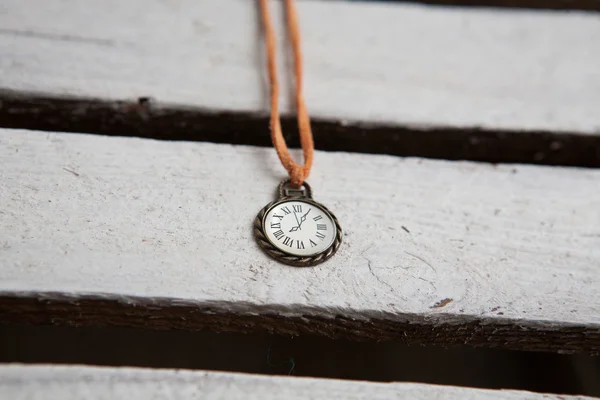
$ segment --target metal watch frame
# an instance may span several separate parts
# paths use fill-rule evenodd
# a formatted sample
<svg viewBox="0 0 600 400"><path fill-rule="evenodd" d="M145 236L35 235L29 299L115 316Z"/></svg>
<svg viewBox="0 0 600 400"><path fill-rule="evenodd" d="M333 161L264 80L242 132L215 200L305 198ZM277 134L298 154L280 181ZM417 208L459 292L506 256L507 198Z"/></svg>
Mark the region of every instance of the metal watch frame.
<svg viewBox="0 0 600 400"><path fill-rule="evenodd" d="M288 188L285 186L289 183L289 179L281 182L278 188L279 198L271 202L261 209L254 221L254 233L259 246L271 257L283 263L294 266L301 267L307 267L316 265L326 261L336 253L341 244L343 233L339 223L335 215L324 206L312 199L312 190L306 181L301 189ZM264 220L269 210L281 203L295 200L299 200L307 203L319 208L329 216L335 225L336 230L336 234L333 242L327 249L320 253L309 256L300 256L285 252L274 245L266 235L264 228L265 221Z"/></svg>

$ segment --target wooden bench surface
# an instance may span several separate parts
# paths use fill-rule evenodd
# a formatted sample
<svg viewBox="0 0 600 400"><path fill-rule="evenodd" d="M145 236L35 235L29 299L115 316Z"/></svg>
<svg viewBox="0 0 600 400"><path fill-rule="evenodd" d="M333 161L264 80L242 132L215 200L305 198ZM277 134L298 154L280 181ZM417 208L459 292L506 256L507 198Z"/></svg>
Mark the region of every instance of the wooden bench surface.
<svg viewBox="0 0 600 400"><path fill-rule="evenodd" d="M398 3L303 1L298 4L302 29L306 76L306 99L311 116L347 122L378 122L429 127L436 126L474 127L494 129L565 131L597 136L600 128L600 58L596 56L600 33L597 15L578 12L559 13L547 11L440 8ZM120 100L149 96L163 103L223 110L262 112L268 110L264 63L258 13L254 1L226 0L215 2L142 0L93 2L88 0L33 1L5 0L0 18L1 75L0 88L56 95L71 95ZM289 91L292 76L285 72L284 40L278 40L283 110L291 110ZM273 14L280 23L282 14L274 1ZM278 22L279 37L284 37L284 27Z"/></svg>
<svg viewBox="0 0 600 400"><path fill-rule="evenodd" d="M415 4L312 0L298 2L305 60L305 92L318 148L337 152L317 152L311 182L317 199L336 212L346 235L338 255L323 265L305 269L289 268L268 258L255 244L251 226L256 213L275 197L274 188L285 176L273 149L247 146L268 146L266 70L256 4L245 0L195 1L4 0L0 16L0 324L104 326L296 335L375 341L392 340L413 344L467 345L510 349L599 354L600 346L600 71L598 13L432 7ZM321 398L568 398L511 391L490 391L405 383L381 384L201 372L113 368L0 365L0 397L145 398L157 392L169 397L230 398L316 397ZM272 2L277 29L284 129L292 146L295 136L289 67L280 2ZM600 9L592 0L520 1L522 6ZM482 5L506 0L472 0Z"/></svg>
<svg viewBox="0 0 600 400"><path fill-rule="evenodd" d="M156 370L129 368L110 368L75 366L59 366L41 365L37 366L5 365L0 367L0 394L15 400L35 398L86 399L93 400L108 399L113 400L124 399L139 400L158 397L166 399L259 399L263 400L278 399L329 399L340 398L357 400L386 399L408 399L425 400L441 398L449 400L488 399L507 399L511 400L530 399L585 399L590 397L543 394L511 390L489 390L409 383L375 383L307 378L275 377L230 373L177 370Z"/></svg>
<svg viewBox="0 0 600 400"><path fill-rule="evenodd" d="M273 150L252 147L12 130L0 131L0 174L2 178L0 232L3 253L1 289L3 318L17 322L61 322L196 329L206 327L227 331L268 331L293 334L305 332L327 336L403 340L426 343L452 343L550 350L597 352L600 348L600 190L600 171L520 165L491 165L372 155L318 152L312 182L316 198L335 211L345 232L343 245L335 258L316 268L296 269L272 261L256 246L251 227L257 211L274 198L274 189L284 175Z"/></svg>

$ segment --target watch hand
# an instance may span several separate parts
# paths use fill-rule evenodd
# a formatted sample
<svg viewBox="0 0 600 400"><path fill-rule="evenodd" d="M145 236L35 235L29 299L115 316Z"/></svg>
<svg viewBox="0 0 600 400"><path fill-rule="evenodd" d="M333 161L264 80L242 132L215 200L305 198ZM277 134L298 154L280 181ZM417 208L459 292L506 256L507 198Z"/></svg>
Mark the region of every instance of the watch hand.
<svg viewBox="0 0 600 400"><path fill-rule="evenodd" d="M307 216L310 212L313 209L309 209L307 213L302 216L299 223L299 227L301 227L302 223L306 220Z"/></svg>
<svg viewBox="0 0 600 400"><path fill-rule="evenodd" d="M300 226L300 222L298 220L296 212L294 212L294 214L296 221L298 225L298 229Z"/></svg>
<svg viewBox="0 0 600 400"><path fill-rule="evenodd" d="M294 227L291 228L289 232L294 232L298 230L300 225L296 212L294 212L294 216L298 225Z"/></svg>

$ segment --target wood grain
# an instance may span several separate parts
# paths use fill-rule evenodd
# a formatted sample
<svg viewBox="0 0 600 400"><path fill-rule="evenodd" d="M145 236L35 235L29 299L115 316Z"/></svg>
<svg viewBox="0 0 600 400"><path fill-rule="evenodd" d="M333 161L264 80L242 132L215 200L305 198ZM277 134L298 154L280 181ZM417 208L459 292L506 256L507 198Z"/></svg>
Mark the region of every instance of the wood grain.
<svg viewBox="0 0 600 400"><path fill-rule="evenodd" d="M423 343L482 345L592 353L600 351L600 231L600 171L528 166L498 166L369 155L318 152L311 182L317 199L336 213L345 232L344 243L333 259L315 268L297 269L278 264L265 256L254 242L251 225L256 213L273 198L276 184L285 176L273 150L252 147L10 130L0 131L1 187L0 196L1 293L0 320L7 323L113 324L156 328L211 329L226 331L266 331L293 335L303 333L360 339L387 339Z"/></svg>
<svg viewBox="0 0 600 400"><path fill-rule="evenodd" d="M303 1L298 4L302 26L306 73L306 96L309 110L314 117L343 123L362 122L407 126L477 128L497 130L562 132L597 135L600 127L600 59L596 53L600 34L597 14L429 7L397 3L322 1ZM56 96L80 96L111 100L129 100L148 96L166 105L185 105L220 111L264 113L267 109L264 61L258 16L254 3L243 0L225 0L214 2L144 0L95 2L88 0L30 1L6 0L0 17L0 46L2 50L0 88ZM284 84L281 107L291 111L289 89L291 78L285 67L284 40L280 39L280 74ZM279 23L277 30L283 39L283 28ZM274 8L274 15L281 16L278 8Z"/></svg>
<svg viewBox="0 0 600 400"><path fill-rule="evenodd" d="M156 370L133 368L111 368L76 366L52 366L48 365L30 366L17 365L0 365L0 394L13 400L38 398L83 399L125 399L138 400L158 397L166 399L265 399L330 399L334 398L361 399L385 398L390 399L424 399L441 398L450 400L455 399L586 399L590 397L544 394L512 390L490 390L412 383L376 383L307 378L277 377L207 371L166 370Z"/></svg>

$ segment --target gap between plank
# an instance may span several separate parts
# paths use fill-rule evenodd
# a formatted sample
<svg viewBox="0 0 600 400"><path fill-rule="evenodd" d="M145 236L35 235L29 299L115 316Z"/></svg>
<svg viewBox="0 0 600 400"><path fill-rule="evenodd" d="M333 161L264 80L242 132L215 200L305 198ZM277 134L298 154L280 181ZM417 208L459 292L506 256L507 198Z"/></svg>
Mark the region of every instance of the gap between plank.
<svg viewBox="0 0 600 400"><path fill-rule="evenodd" d="M600 383L595 377L600 371L599 359L588 356L525 352L457 347L452 348L409 346L399 343L357 343L351 341L309 337L292 337L285 335L218 333L207 331L200 332L164 331L109 327L0 326L0 340L6 347L0 354L0 362L102 365L120 367L164 368L213 370L259 374L358 380L376 382L412 382L492 389L515 389L546 393L600 395Z"/></svg>
<svg viewBox="0 0 600 400"><path fill-rule="evenodd" d="M84 98L58 98L0 89L0 127L97 134L116 136L133 136L163 140L179 140L263 146L271 146L268 128L268 116L253 113L231 112L163 105L144 97L131 101L107 101ZM317 150L351 152L453 160L465 160L494 163L513 163L600 168L600 135L587 135L576 132L522 131L483 129L476 127L418 127L313 119L312 124ZM283 131L290 147L299 147L295 117L284 116L282 120Z"/></svg>

